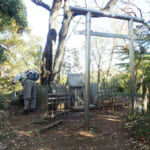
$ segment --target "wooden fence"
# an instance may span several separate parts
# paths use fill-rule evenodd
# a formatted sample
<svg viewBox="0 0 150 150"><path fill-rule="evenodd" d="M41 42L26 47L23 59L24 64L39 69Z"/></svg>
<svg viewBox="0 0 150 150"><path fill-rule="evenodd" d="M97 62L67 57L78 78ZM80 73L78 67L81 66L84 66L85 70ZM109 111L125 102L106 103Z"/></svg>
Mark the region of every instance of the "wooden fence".
<svg viewBox="0 0 150 150"><path fill-rule="evenodd" d="M111 81L108 85L108 83L103 81L98 89L96 100L96 102L99 106L100 107L104 108L102 109L106 109L110 108L114 110L116 108L118 108L118 106L121 107L120 104L119 100L116 98L117 88L116 83L115 81Z"/></svg>

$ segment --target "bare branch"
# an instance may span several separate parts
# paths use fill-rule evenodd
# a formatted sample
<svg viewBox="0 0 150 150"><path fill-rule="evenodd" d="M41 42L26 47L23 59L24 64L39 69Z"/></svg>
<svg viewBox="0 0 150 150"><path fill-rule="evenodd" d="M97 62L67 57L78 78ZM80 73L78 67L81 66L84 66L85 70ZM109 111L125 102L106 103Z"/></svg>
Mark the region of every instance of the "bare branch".
<svg viewBox="0 0 150 150"><path fill-rule="evenodd" d="M108 78L111 66L113 58L114 52L116 45L116 39L113 44L112 53L111 51L111 56L109 64L107 71L107 78Z"/></svg>
<svg viewBox="0 0 150 150"><path fill-rule="evenodd" d="M85 0L85 6L87 9L87 1Z"/></svg>
<svg viewBox="0 0 150 150"><path fill-rule="evenodd" d="M116 4L118 0L109 0L109 1L106 5L102 10L110 10L110 8Z"/></svg>
<svg viewBox="0 0 150 150"><path fill-rule="evenodd" d="M101 10L102 8L98 5L97 0L94 0L95 3L97 7Z"/></svg>
<svg viewBox="0 0 150 150"><path fill-rule="evenodd" d="M123 8L125 9L121 9L121 10L130 16L133 16L137 17L136 13L134 12L132 8ZM134 15L132 15L132 14L133 14Z"/></svg>
<svg viewBox="0 0 150 150"><path fill-rule="evenodd" d="M43 2L41 1L43 0L31 0L33 3L44 8L49 11L51 11L50 7L46 4Z"/></svg>
<svg viewBox="0 0 150 150"><path fill-rule="evenodd" d="M150 29L150 27L148 23L147 22L143 22L145 23L141 23L148 28L149 31Z"/></svg>
<svg viewBox="0 0 150 150"><path fill-rule="evenodd" d="M127 0L129 2L124 1L126 0L122 0L120 1L125 4L129 4L130 3L129 0Z"/></svg>
<svg viewBox="0 0 150 150"><path fill-rule="evenodd" d="M129 5L134 6L139 12L140 14L141 19L143 17L142 12L142 10L134 4L132 3L130 2L132 1L126 0L129 2L125 2L124 0L121 0L123 3L128 5L128 6L127 6L123 9L121 10L127 13L132 13L130 12L125 11L129 9L127 8ZM142 24L148 28L149 31L150 29L150 27L147 22L143 22ZM132 11L132 12L135 16L135 12Z"/></svg>
<svg viewBox="0 0 150 150"><path fill-rule="evenodd" d="M133 2L128 0L128 2L126 2L123 0L122 1L122 3L129 5L127 6L132 6L138 10L140 14L141 19L143 17L142 12L142 11L137 5L133 4ZM135 16L135 13L132 8L129 9L132 9L132 12ZM125 10L125 8L123 9ZM127 11L125 11L125 12L126 12Z"/></svg>
<svg viewBox="0 0 150 150"><path fill-rule="evenodd" d="M74 26L71 32L68 36L66 40L66 41L70 38L72 34L75 30L79 24L82 18L81 15L80 17Z"/></svg>
<svg viewBox="0 0 150 150"><path fill-rule="evenodd" d="M134 4L131 5L133 6L139 11L141 19L143 17L142 14L142 10Z"/></svg>

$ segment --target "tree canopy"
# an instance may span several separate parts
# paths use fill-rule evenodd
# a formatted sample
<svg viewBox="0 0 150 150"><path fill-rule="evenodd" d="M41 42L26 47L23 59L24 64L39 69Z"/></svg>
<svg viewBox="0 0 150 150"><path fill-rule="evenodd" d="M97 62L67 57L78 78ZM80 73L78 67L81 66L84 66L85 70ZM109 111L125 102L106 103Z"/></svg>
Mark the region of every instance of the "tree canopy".
<svg viewBox="0 0 150 150"><path fill-rule="evenodd" d="M0 88L3 92L7 91L6 92L10 91L11 93L11 84L12 80L18 73L27 71L29 69L33 69L37 71L38 72L40 72L40 67L42 52L42 48L39 42L40 42L41 39L38 37L34 36L29 33L26 33L26 35L17 33L16 30L18 28L16 24L14 22L13 26L9 32L9 34L4 34L0 41L0 45L2 45L0 48L0 52L2 52L0 56ZM26 36L26 39L23 37Z"/></svg>
<svg viewBox="0 0 150 150"><path fill-rule="evenodd" d="M24 29L27 25L27 15L26 8L22 1L23 0L0 0L0 31L3 31L9 28L12 22L12 20L15 20L17 24L18 25L20 26L19 30L22 29Z"/></svg>

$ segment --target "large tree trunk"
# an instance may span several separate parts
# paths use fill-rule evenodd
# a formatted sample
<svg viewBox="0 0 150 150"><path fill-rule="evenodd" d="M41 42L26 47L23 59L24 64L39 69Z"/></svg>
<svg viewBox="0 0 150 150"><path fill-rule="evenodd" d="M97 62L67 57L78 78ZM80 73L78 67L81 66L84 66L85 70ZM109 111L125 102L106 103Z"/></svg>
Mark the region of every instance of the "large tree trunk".
<svg viewBox="0 0 150 150"><path fill-rule="evenodd" d="M53 54L55 50L54 47L55 49L57 31L58 17L59 14L58 13L60 9L62 2L62 0L54 0L53 2L53 6L51 10L50 20L49 31L47 36L47 40L45 48L42 59L41 74L41 84L44 85L50 85L51 82L59 80L59 75L61 66L63 59L65 48L65 39L67 35L69 26L72 18L73 14L69 9L68 0L65 0L64 9L64 17L63 19L61 28L59 33L58 44L54 60L54 63L53 60Z"/></svg>
<svg viewBox="0 0 150 150"><path fill-rule="evenodd" d="M47 85L49 82L49 76L52 71L52 47L51 32L50 34L51 30L50 29L47 36L47 40L44 52L42 57L41 72L41 84L43 85Z"/></svg>
<svg viewBox="0 0 150 150"><path fill-rule="evenodd" d="M53 74L51 76L51 81L52 81L56 82L58 79L57 74L59 74L61 67L64 55L65 47L65 41L69 28L69 26L73 16L73 12L70 11L69 8L68 0L65 0L64 9L64 19L62 23L62 26L59 33L59 37L58 46L55 57L53 69Z"/></svg>
<svg viewBox="0 0 150 150"><path fill-rule="evenodd" d="M42 58L41 73L41 84L44 85L50 85L52 71L53 61L53 54L56 42L57 31L58 17L59 10L61 6L62 0L54 0L53 3L52 8L50 13L50 17L49 30L48 32L46 44Z"/></svg>

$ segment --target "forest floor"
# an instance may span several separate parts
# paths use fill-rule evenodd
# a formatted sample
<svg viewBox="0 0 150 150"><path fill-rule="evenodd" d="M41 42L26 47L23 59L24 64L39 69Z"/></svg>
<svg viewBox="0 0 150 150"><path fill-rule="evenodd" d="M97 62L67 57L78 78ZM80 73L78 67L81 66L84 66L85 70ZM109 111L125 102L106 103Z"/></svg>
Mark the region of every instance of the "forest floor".
<svg viewBox="0 0 150 150"><path fill-rule="evenodd" d="M125 125L126 124L123 120L123 117L128 113L130 109L130 105L128 106L123 105L121 108L114 111L110 110L103 110L95 109L90 111L89 118L90 127L88 132L84 130L84 112L69 112L65 117L61 116L57 119L52 120L48 122L43 122L35 123L34 121L40 119L43 114L41 111L37 111L26 116L20 114L22 108L15 106L11 107L5 116L6 117L2 120L4 125L0 127L0 150L4 149L5 150L150 150L150 144L143 144L143 141L138 141L134 135L132 130ZM64 120L59 124L51 128L47 129L41 132L39 129L53 122L60 120ZM124 101L127 102L127 100Z"/></svg>

